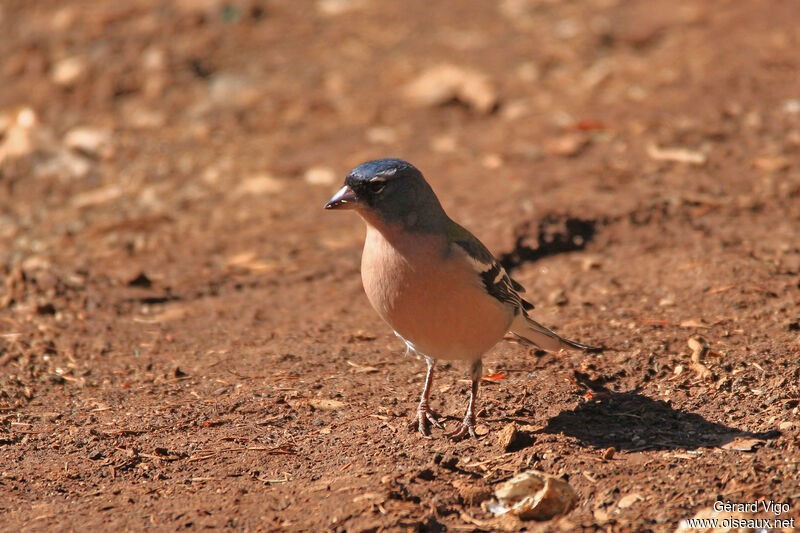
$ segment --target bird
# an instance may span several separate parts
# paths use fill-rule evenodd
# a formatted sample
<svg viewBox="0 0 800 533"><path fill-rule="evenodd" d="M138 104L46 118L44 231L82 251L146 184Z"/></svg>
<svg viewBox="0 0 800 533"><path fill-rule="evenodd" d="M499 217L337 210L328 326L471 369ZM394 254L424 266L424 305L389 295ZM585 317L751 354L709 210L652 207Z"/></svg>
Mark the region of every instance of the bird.
<svg viewBox="0 0 800 533"><path fill-rule="evenodd" d="M482 374L482 356L509 332L547 351L557 352L565 348L592 351L590 346L565 339L531 318L532 305L520 296L526 289L513 279L482 243L466 229L449 218L432 188L418 169L402 159L384 158L362 163L346 175L343 185L323 207L328 210L354 210L366 223L367 230L361 259L361 277L366 296L377 313L406 345L407 350L423 356L427 365L426 377L416 413L417 430L424 436L429 436L431 426L444 430L429 402L436 360L469 361L471 386L467 409L459 427L445 435L457 440L470 436L477 438L475 430L479 385Z"/></svg>

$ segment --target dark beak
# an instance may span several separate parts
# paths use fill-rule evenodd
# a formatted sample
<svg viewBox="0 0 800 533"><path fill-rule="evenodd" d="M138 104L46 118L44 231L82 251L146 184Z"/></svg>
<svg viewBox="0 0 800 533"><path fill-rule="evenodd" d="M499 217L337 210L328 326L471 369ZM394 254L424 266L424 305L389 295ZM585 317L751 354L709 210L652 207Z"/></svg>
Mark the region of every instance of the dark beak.
<svg viewBox="0 0 800 533"><path fill-rule="evenodd" d="M346 185L345 185L330 199L324 207L326 209L354 209L359 200L355 192Z"/></svg>

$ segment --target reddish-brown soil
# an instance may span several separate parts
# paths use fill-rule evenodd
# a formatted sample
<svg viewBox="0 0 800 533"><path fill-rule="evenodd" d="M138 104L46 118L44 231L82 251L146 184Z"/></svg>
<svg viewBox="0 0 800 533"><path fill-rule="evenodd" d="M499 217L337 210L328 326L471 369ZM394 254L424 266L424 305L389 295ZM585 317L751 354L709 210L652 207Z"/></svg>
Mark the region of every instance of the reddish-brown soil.
<svg viewBox="0 0 800 533"><path fill-rule="evenodd" d="M800 307L800 5L796 0L376 1L56 1L4 0L0 7L0 417L0 529L7 531L172 531L176 530L309 531L674 530L680 521L717 502L784 501L800 522ZM527 288L538 320L574 340L608 347L603 353L545 354L513 342L500 343L485 357L484 372L506 377L482 383L480 439L452 443L438 430L427 440L409 427L424 375L424 362L411 356L370 308L358 277L363 225L355 215L321 210L348 170L366 159L400 155L422 169L452 216L479 236ZM545 523L497 519L469 500L470 487L492 486L529 467L565 477L579 495L577 508ZM490 83L475 96L461 94L441 104L412 105L405 87L427 70L446 65L476 71ZM440 364L432 402L454 428L467 397L466 367ZM512 422L526 438L509 453L497 437ZM710 343L710 353L693 362L687 341L700 334Z"/></svg>

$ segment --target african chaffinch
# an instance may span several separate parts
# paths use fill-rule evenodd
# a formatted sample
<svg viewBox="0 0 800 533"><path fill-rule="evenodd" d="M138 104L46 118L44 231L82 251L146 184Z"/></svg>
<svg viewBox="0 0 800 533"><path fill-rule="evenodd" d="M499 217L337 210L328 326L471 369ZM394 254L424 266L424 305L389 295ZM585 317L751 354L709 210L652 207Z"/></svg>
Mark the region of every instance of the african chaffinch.
<svg viewBox="0 0 800 533"><path fill-rule="evenodd" d="M447 435L456 439L468 435L475 436L475 419L479 382L482 372L481 357L509 331L546 350L557 351L563 348L590 349L586 346L565 339L530 318L528 312L534 306L520 297L523 287L509 276L500 264L476 237L448 217L430 186L416 167L400 159L381 159L361 164L347 175L344 186L325 204L325 209L354 209L367 223L367 232L361 263L362 280L367 297L374 308L411 350L424 356L427 366L425 382L416 416L419 431L427 436L431 425L442 428L428 404L435 359L471 361L472 388L466 413L460 428Z"/></svg>

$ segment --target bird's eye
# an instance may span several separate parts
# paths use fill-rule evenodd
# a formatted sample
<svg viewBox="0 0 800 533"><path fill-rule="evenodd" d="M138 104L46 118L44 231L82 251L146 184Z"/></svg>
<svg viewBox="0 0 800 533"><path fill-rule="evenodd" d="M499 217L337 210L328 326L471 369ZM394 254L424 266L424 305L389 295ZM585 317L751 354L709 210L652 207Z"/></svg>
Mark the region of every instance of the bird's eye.
<svg viewBox="0 0 800 533"><path fill-rule="evenodd" d="M369 182L369 187L370 191L374 194L379 194L385 189L386 185L386 181L381 178L375 178Z"/></svg>

